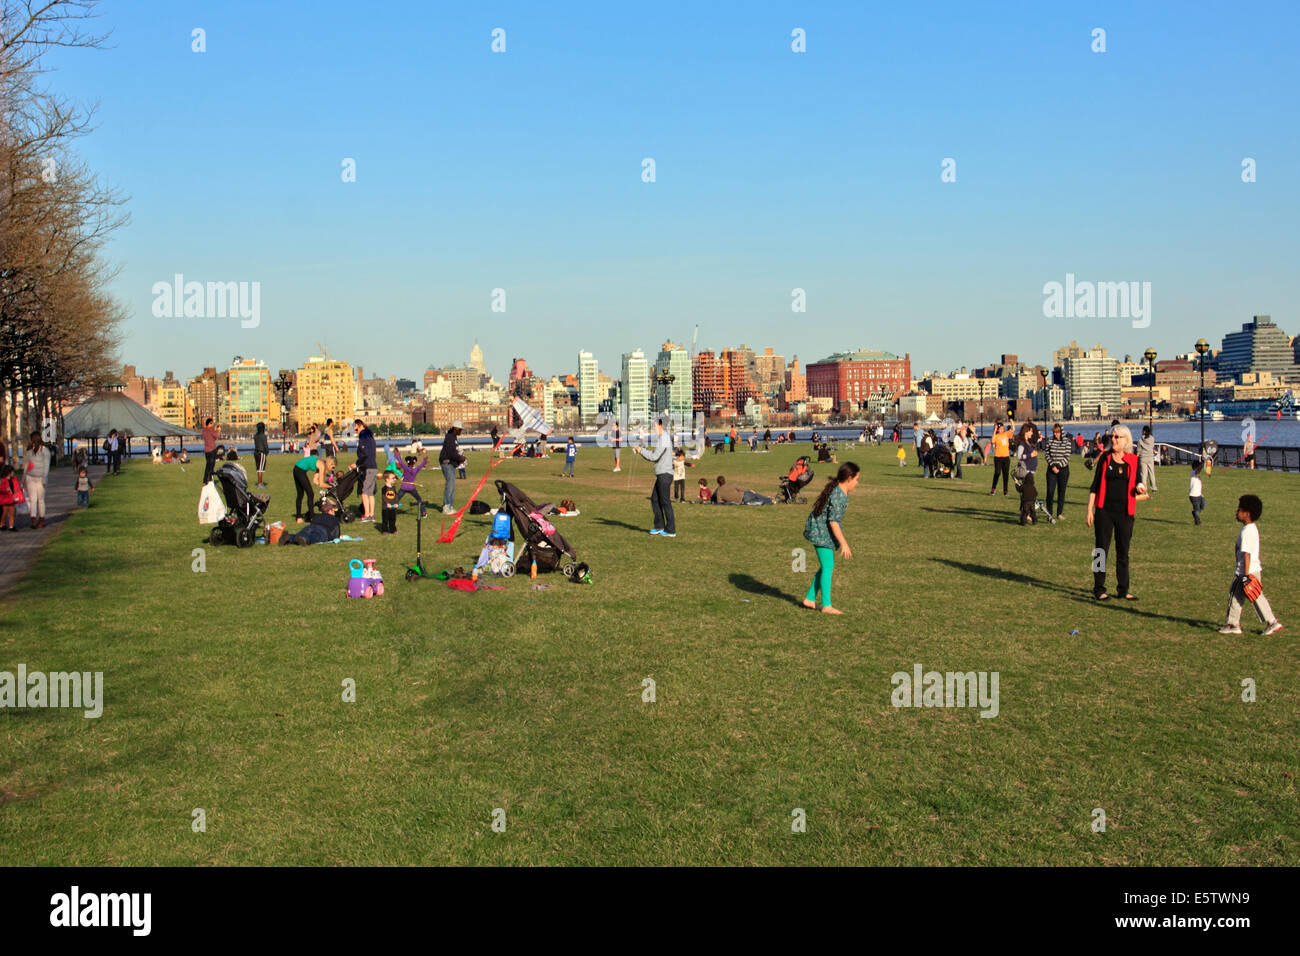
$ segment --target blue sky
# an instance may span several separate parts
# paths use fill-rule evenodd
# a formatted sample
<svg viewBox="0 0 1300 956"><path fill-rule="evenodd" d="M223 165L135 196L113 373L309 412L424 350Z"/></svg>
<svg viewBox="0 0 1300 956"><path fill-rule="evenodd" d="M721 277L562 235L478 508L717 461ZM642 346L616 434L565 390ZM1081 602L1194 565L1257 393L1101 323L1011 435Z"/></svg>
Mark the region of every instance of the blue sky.
<svg viewBox="0 0 1300 956"><path fill-rule="evenodd" d="M321 343L371 373L417 377L427 365L464 362L476 337L499 378L517 354L542 374L572 371L582 347L616 375L621 352L700 334L700 348L746 343L809 360L857 346L912 353L914 370L989 363L1004 351L1047 364L1052 349L1073 339L1136 355L1150 345L1167 357L1267 312L1290 334L1300 332L1297 105L1300 4L1171 3L829 4L478 4L105 0L101 24L114 32L108 50L53 55L50 83L70 97L99 102L98 127L79 147L92 167L129 196L132 220L107 249L122 271L113 288L129 310L122 357L145 373L189 375L239 354L295 367ZM1070 272L1085 280L1152 282L1152 326L1135 331L1125 319L1044 319L1042 286ZM244 330L237 319L154 318L151 287L178 272L189 280L261 282L261 325ZM1241 182L1242 158L1257 160L1258 182ZM794 287L807 291L807 313L790 312ZM940 182L941 161L956 159L957 182ZM340 181L343 158L357 160L357 182ZM490 52L493 28L506 29L506 53ZM642 158L655 158L657 182L641 182ZM793 28L806 30L807 53L790 51ZM506 313L490 311L492 289L506 289ZM207 53L190 51L194 27L206 30ZM1106 53L1091 52L1093 28L1106 29Z"/></svg>

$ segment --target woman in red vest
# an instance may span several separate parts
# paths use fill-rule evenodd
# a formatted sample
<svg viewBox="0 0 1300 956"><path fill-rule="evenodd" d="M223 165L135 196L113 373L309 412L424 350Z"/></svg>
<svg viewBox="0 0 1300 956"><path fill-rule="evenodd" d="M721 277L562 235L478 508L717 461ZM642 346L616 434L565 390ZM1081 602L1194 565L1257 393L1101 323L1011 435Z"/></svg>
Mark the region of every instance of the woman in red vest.
<svg viewBox="0 0 1300 956"><path fill-rule="evenodd" d="M1095 547L1093 559L1094 577L1094 598L1107 601L1105 563L1113 534L1115 545L1115 559L1118 592L1127 600L1137 600L1129 589L1129 550L1136 511L1136 502L1149 498L1145 486L1138 481L1138 458L1133 452L1132 434L1125 425L1113 428L1109 452L1098 460L1087 506L1087 524L1094 529Z"/></svg>

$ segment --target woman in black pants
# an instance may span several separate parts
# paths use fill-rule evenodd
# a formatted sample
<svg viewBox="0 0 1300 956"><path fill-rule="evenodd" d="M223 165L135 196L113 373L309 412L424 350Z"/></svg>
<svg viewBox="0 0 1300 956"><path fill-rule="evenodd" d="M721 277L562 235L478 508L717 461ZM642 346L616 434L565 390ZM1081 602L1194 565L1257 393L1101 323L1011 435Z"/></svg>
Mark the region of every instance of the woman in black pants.
<svg viewBox="0 0 1300 956"><path fill-rule="evenodd" d="M313 455L305 455L296 462L293 468L293 474L296 492L296 501L295 512L297 523L310 522L313 516L315 492L315 488L328 489L327 477L334 469L336 461L333 457L319 458ZM307 507L304 513L302 506L304 495L307 501Z"/></svg>
<svg viewBox="0 0 1300 956"><path fill-rule="evenodd" d="M1044 451L1047 467L1047 481L1046 506L1050 521L1054 524L1063 512L1065 493L1069 478L1069 465L1072 447L1070 441L1063 436L1063 430L1061 424L1055 424L1052 430L1052 436L1045 444ZM1053 502L1056 508L1053 512Z"/></svg>
<svg viewBox="0 0 1300 956"><path fill-rule="evenodd" d="M1105 588L1106 573L1105 564L1113 534L1115 545L1115 562L1118 592L1127 600L1137 600L1129 589L1129 550L1136 511L1136 502L1148 498L1145 486L1137 481L1139 467L1137 457L1132 451L1132 434L1125 425L1113 429L1109 453L1098 460L1088 502L1087 524L1094 528L1095 548L1093 557L1094 579L1094 598L1105 601L1110 597Z"/></svg>

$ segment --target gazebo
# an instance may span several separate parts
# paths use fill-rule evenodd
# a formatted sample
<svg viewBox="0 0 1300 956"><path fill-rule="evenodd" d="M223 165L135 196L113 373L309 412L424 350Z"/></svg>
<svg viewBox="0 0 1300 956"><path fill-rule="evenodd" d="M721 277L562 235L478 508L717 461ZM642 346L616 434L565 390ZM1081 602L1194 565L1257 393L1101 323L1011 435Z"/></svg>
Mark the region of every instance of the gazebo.
<svg viewBox="0 0 1300 956"><path fill-rule="evenodd" d="M171 424L154 415L141 405L119 391L109 390L98 393L69 412L64 417L64 437L68 444L67 453L71 456L73 439L91 439L91 459L98 459L99 439L106 437L115 428L123 438L129 456L130 439L145 437L152 454L152 438L158 438L164 442L167 437L199 437L199 432Z"/></svg>

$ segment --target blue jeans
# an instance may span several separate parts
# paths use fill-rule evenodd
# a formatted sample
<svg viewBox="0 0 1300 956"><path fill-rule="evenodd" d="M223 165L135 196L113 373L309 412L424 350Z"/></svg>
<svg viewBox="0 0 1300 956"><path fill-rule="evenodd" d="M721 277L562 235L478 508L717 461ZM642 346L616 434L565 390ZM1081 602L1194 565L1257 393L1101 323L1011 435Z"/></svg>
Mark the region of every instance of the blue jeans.
<svg viewBox="0 0 1300 956"><path fill-rule="evenodd" d="M90 492L78 490L77 493L77 507L80 508L89 506L89 502Z"/></svg>
<svg viewBox="0 0 1300 956"><path fill-rule="evenodd" d="M309 524L301 531L289 537L293 540L302 542L308 545L319 543L325 543L329 541L328 533L324 527L314 524Z"/></svg>
<svg viewBox="0 0 1300 956"><path fill-rule="evenodd" d="M1203 496L1188 496L1192 506L1192 511L1195 525L1201 524L1201 513L1204 509L1205 505L1205 500Z"/></svg>
<svg viewBox="0 0 1300 956"><path fill-rule="evenodd" d="M456 478L457 467L453 462L445 461L441 463L441 468L445 483L444 496L444 507L452 507L453 503Z"/></svg>
<svg viewBox="0 0 1300 956"><path fill-rule="evenodd" d="M565 475L573 476L574 474L575 459L567 457L564 472Z"/></svg>

